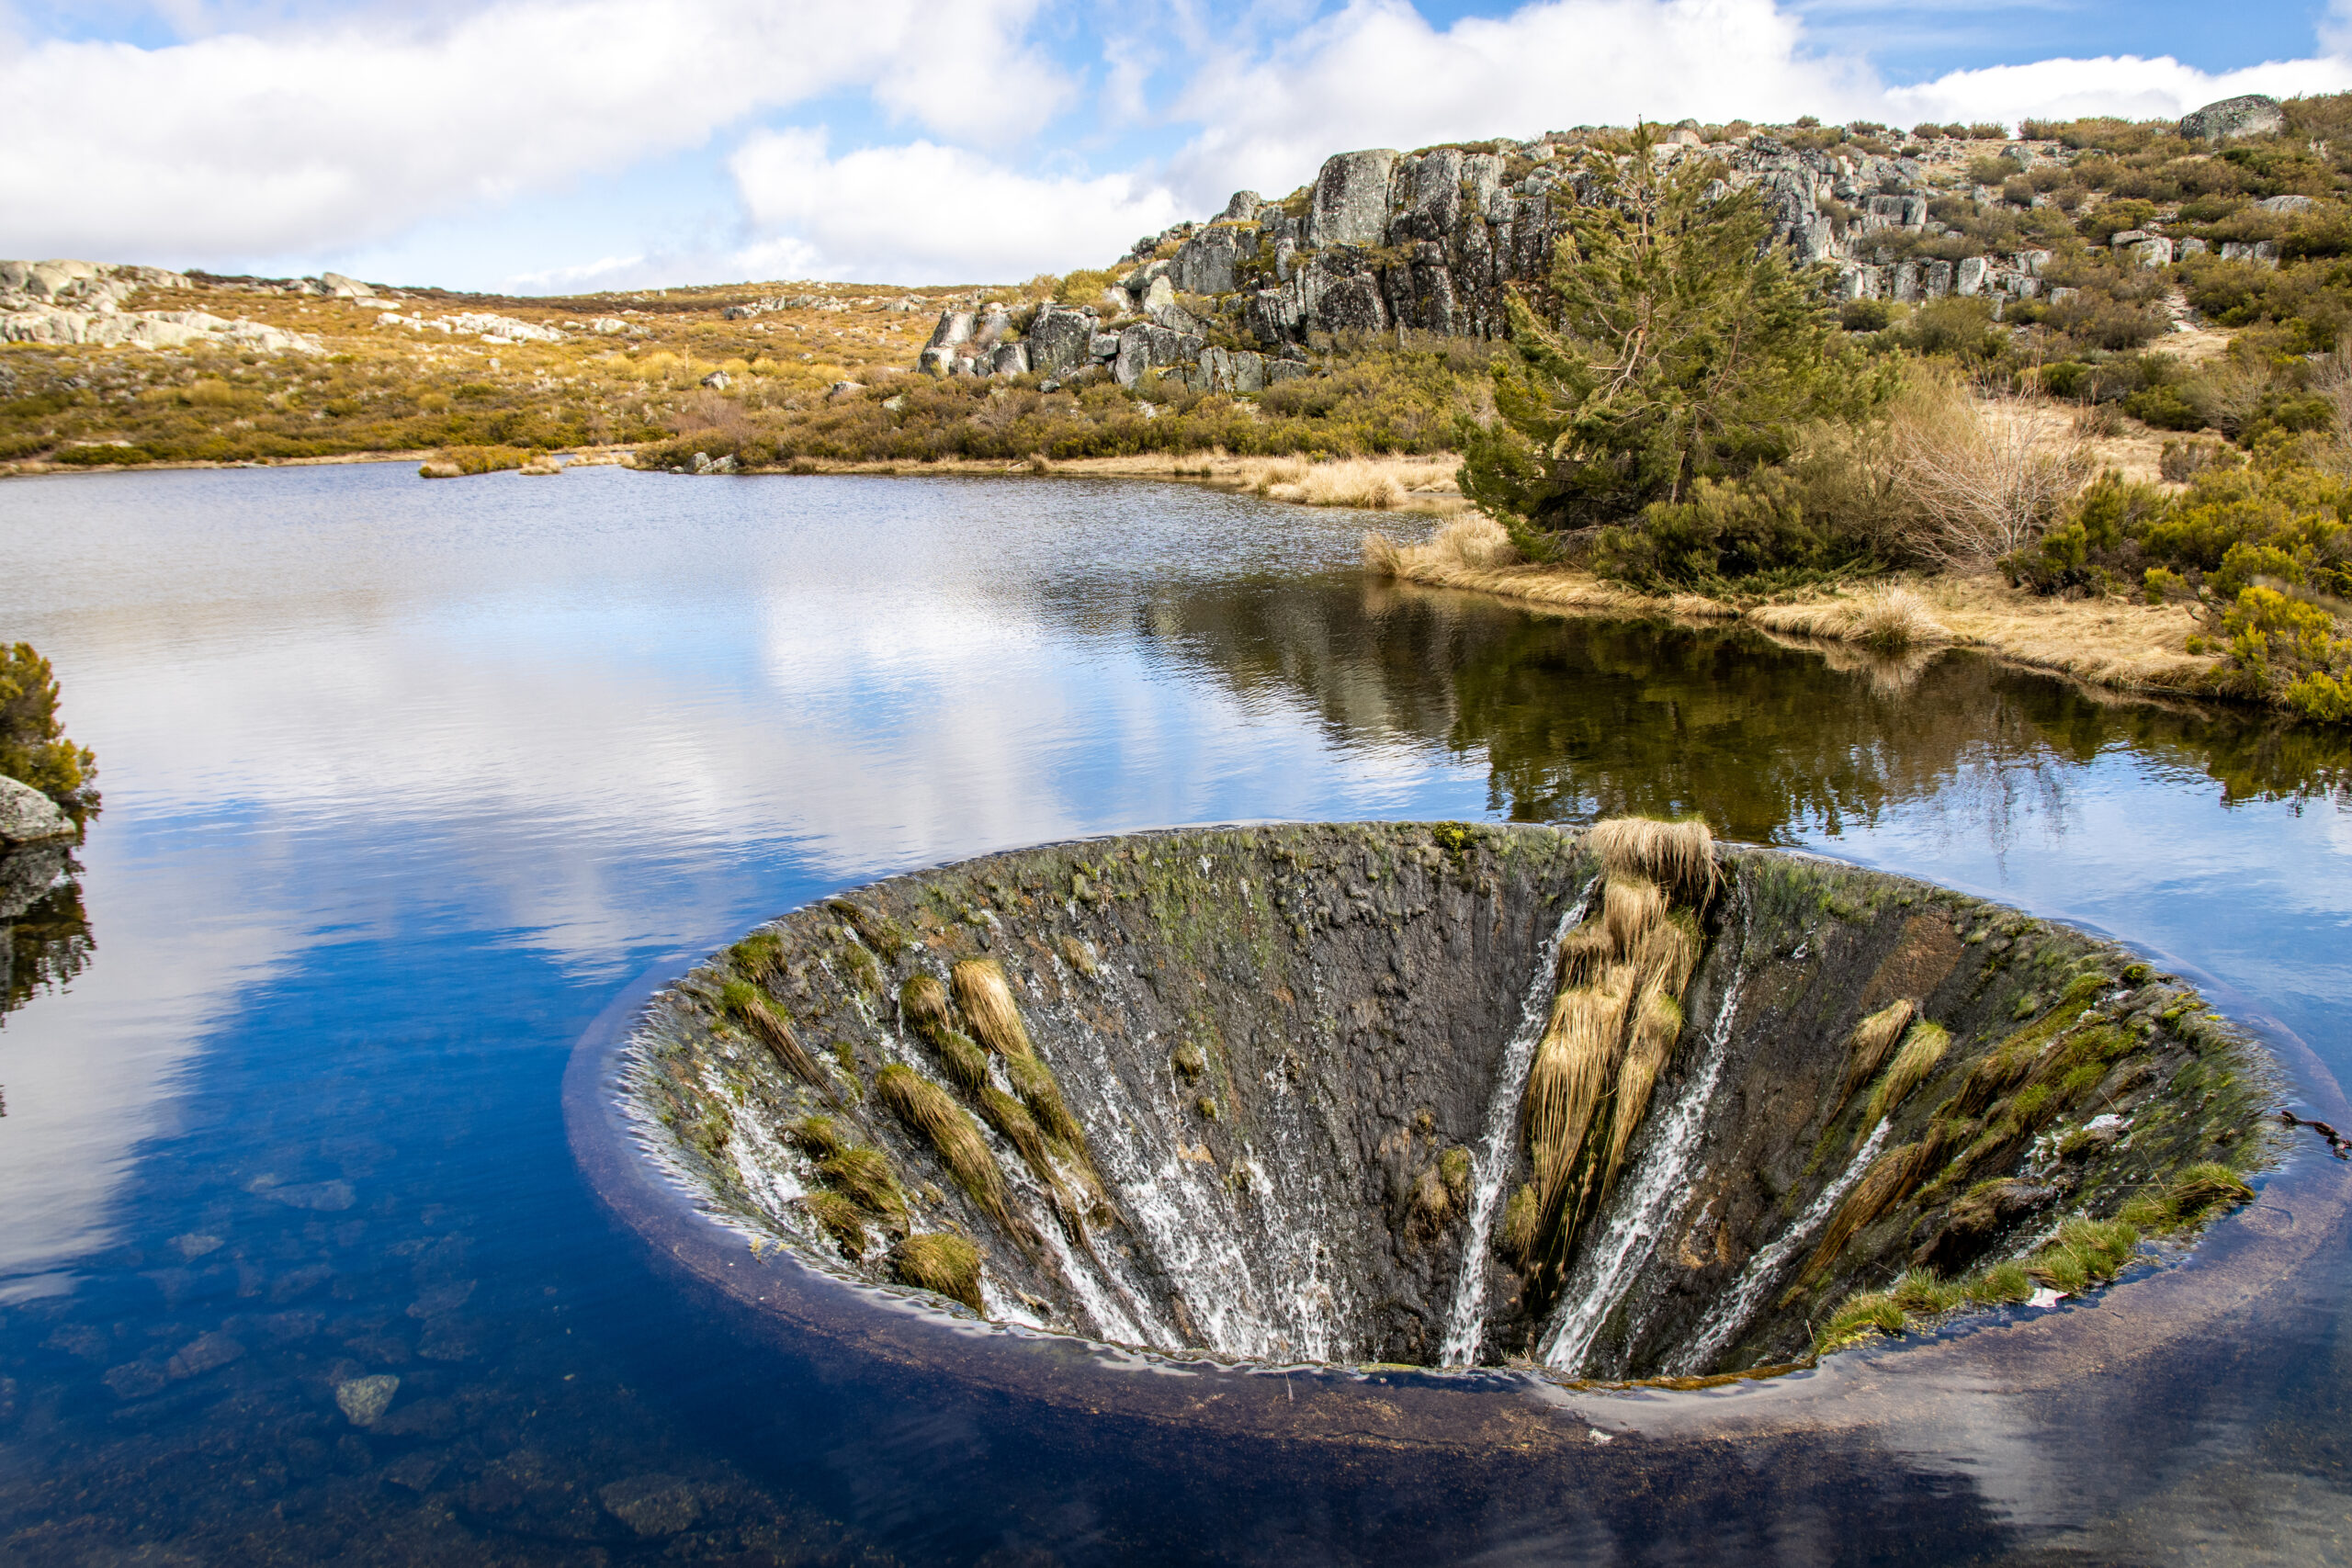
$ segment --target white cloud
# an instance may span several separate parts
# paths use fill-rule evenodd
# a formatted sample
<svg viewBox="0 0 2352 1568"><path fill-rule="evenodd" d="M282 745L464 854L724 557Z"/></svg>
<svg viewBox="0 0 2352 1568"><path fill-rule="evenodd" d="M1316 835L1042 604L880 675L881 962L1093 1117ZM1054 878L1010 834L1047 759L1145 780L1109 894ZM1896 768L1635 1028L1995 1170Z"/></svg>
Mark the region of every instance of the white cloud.
<svg viewBox="0 0 2352 1568"><path fill-rule="evenodd" d="M1580 123L1628 123L1634 118L1783 118L1871 95L1877 84L1860 62L1804 55L1801 21L1765 0L1568 0L1528 6L1502 19L1466 17L1438 30L1401 0L1356 0L1343 10L1295 36L1261 59L1211 61L1176 107L1176 115L1205 128L1175 161L1181 187L1194 205L1205 206L1241 185L1277 194L1309 177L1329 152L1362 146L1411 147L1440 141L1534 134Z"/></svg>
<svg viewBox="0 0 2352 1568"><path fill-rule="evenodd" d="M869 0L854 8L821 0L678 0L658 6L616 0L509 0L430 28L374 16L274 33L218 34L163 48L51 39L0 58L0 252L195 262L216 257L329 251L399 233L426 217L472 208L695 145L752 112L861 86L920 125L970 141L1034 134L1065 102L1068 86L1021 39L1039 0Z"/></svg>
<svg viewBox="0 0 2352 1568"><path fill-rule="evenodd" d="M2216 100L2256 92L2277 97L2352 89L2352 62L2335 56L2272 62L2229 73L2209 73L2168 57L2151 59L2124 56L2086 60L2054 59L2026 64L1955 72L1915 87L1888 89L1883 96L1883 117L1907 124L1922 118L2015 121L2028 117L2060 118L2106 114L2132 118L2173 118Z"/></svg>
<svg viewBox="0 0 2352 1568"><path fill-rule="evenodd" d="M2332 52L2212 74L2171 59L2121 56L2000 65L1892 88L1861 54L1825 48L1802 0L1534 0L1508 14L1435 26L1404 0L1354 0L1317 18L1307 0L1144 0L1076 27L1074 0L413 0L320 13L298 0L149 0L185 28L185 42L150 50L111 42L0 40L0 253L216 265L355 266L392 253L418 281L562 288L810 274L911 282L1000 279L1108 261L1141 232L1213 211L1239 186L1276 196L1308 179L1329 152L1654 118L2001 119L2090 112L2166 117L2241 91L2285 94L2352 86L2352 61ZM816 107L876 146L833 155L822 130L772 128ZM2316 47L2352 52L2352 0L2331 0ZM615 188L631 169L675 199L660 214ZM1088 168L1072 126L1084 120L1121 149Z"/></svg>
<svg viewBox="0 0 2352 1568"><path fill-rule="evenodd" d="M1115 174L1091 178L1023 174L964 150L924 141L860 150L831 158L823 130L793 130L755 134L729 163L750 220L766 238L742 254L742 265L757 274L852 277L878 282L1010 281L1041 272L1100 264L1118 255L1141 233L1160 230L1182 215L1174 195L1137 175Z"/></svg>
<svg viewBox="0 0 2352 1568"><path fill-rule="evenodd" d="M551 267L514 275L508 281L522 287L547 290L584 288L613 284L613 280L633 278L641 273L649 258L642 253L623 256L607 256L593 262Z"/></svg>

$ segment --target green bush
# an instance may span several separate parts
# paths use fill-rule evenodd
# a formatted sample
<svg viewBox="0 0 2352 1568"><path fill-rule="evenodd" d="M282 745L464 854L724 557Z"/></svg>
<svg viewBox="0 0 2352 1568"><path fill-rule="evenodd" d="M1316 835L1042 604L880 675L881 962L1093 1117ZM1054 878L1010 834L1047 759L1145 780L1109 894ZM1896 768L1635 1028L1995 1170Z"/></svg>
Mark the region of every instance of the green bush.
<svg viewBox="0 0 2352 1568"><path fill-rule="evenodd" d="M1683 551L1679 509L1686 501L1706 513L1692 524L1703 532L1725 507L1767 534L1777 502L1700 499L1702 479L1719 487L1786 463L1809 423L1860 420L1893 392L1894 375L1839 339L1818 279L1792 273L1782 255L1765 247L1765 217L1752 191L1713 196L1721 167L1697 159L1661 171L1646 152L1654 133L1644 130L1629 167L1594 159L1595 199L1574 209L1575 243L1556 246L1550 283L1555 311L1540 316L1524 294L1513 294L1511 352L1495 362L1493 423L1464 422L1464 492L1506 524L1523 550L1541 558L1556 553L1562 533L1629 523L1657 503L1675 536L1667 551Z"/></svg>
<svg viewBox="0 0 2352 1568"><path fill-rule="evenodd" d="M1593 549L1590 565L1601 575L1643 588L1724 587L1736 580L1785 579L1792 573L1818 573L1867 564L1860 547L1834 535L1817 513L1809 516L1801 487L1785 471L1766 470L1743 480L1698 479L1687 501L1653 502L1636 522L1602 528Z"/></svg>
<svg viewBox="0 0 2352 1568"><path fill-rule="evenodd" d="M1854 299L1843 302L1838 310L1838 323L1842 330L1851 333L1873 333L1887 329L1894 318L1892 307L1885 301L1878 299Z"/></svg>
<svg viewBox="0 0 2352 1568"><path fill-rule="evenodd" d="M65 447L52 454L50 460L62 464L88 467L141 464L154 460L153 454L138 446L81 445Z"/></svg>
<svg viewBox="0 0 2352 1568"><path fill-rule="evenodd" d="M2264 586L2248 586L2240 592L2223 621L2233 665L2257 692L2310 718L2336 723L2352 722L2352 638L2327 611Z"/></svg>
<svg viewBox="0 0 2352 1568"><path fill-rule="evenodd" d="M60 691L51 665L31 645L21 641L0 649L0 773L46 794L79 822L96 809L100 799L93 784L97 769L94 753L65 738L57 713Z"/></svg>

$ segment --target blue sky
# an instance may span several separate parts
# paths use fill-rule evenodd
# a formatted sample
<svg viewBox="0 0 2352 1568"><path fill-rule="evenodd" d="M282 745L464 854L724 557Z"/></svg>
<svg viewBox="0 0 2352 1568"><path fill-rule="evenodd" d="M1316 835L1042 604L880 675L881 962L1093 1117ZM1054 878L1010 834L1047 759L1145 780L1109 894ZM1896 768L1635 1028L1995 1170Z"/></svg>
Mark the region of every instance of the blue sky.
<svg viewBox="0 0 2352 1568"><path fill-rule="evenodd" d="M1136 235L1215 210L1232 189L1291 190L1330 152L1653 118L2003 119L2052 112L2169 116L2236 91L2311 92L2352 88L2352 0L2229 6L2180 1L1893 6L1859 0L1127 0L1115 7L1065 0L96 0L0 3L0 252L283 274L331 268L380 280L528 293L790 276L921 283L999 281L1111 260Z"/></svg>

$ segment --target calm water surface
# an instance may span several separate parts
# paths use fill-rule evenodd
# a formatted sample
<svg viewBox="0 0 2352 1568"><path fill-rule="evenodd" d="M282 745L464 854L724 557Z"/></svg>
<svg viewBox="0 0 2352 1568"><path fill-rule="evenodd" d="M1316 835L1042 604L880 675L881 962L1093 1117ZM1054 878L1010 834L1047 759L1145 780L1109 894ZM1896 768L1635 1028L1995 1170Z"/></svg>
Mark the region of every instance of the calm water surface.
<svg viewBox="0 0 2352 1568"><path fill-rule="evenodd" d="M1069 480L684 479L605 470L428 485L400 467L18 479L0 488L0 637L34 640L60 670L72 733L99 752L106 801L71 878L17 916L0 1059L0 1561L21 1562L799 1561L2344 1561L2352 1554L2352 1265L2316 1279L2162 1391L2098 1391L2031 1443L1959 1432L1932 1454L1792 1452L1611 1498L1577 1496L1510 1458L1294 1454L1040 1414L796 1352L680 1284L605 1219L573 1172L556 1096L571 1043L615 995L789 907L877 874L1034 840L1206 819L1394 817L1578 820L1610 810L1701 810L1731 837L1813 847L2006 899L2141 943L2352 1078L2352 759L2342 743L2233 716L2104 701L1968 657L1871 664L1732 634L1563 620L1368 583L1351 564L1362 521L1175 487ZM336 1408L338 1384L397 1376L389 1413L363 1431Z"/></svg>

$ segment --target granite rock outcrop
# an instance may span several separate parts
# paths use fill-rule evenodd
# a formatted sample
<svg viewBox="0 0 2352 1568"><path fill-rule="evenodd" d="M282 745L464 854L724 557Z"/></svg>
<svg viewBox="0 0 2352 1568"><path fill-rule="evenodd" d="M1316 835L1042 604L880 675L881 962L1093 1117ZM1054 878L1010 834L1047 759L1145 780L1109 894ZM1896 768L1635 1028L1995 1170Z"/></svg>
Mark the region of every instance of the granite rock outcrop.
<svg viewBox="0 0 2352 1568"><path fill-rule="evenodd" d="M1577 208L1596 199L1599 186L1583 135L1558 131L1524 142L1500 141L1406 153L1383 148L1337 153L1326 160L1313 183L1278 203L1237 191L1219 216L1139 238L1095 303L1012 308L988 303L944 311L918 367L933 374L985 376L1028 372L1059 379L1099 367L1130 387L1148 374L1174 375L1194 390L1236 390L1306 373L1306 347L1319 339L1416 333L1483 340L1508 336L1512 290L1543 285ZM1776 246L1795 265L1830 268L1837 299L1908 303L1951 296L1986 298L1998 316L2010 303L2047 296L2048 250L1951 256L1952 230L1931 214L1939 195L2003 200L1969 170L1987 144L1951 138L1883 154L1851 145L1815 148L1762 131L1711 144L1688 122L1668 132L1650 154L1665 165L1702 159L1719 169L1723 191L1756 191ZM2276 130L2284 122L2277 101L2250 95L2209 106L2181 121L2183 134L2219 141ZM2094 237L2149 268L2167 265L2203 243L2120 226L2111 237ZM2075 153L2057 141L2013 139L1997 148L2022 173L2070 164ZM2276 242L2225 242L2222 257L2276 265ZM2288 196L2261 204L2278 213L2309 198ZM1002 355L1000 344L1026 342L1026 356ZM1940 241L1945 255L1919 254Z"/></svg>

